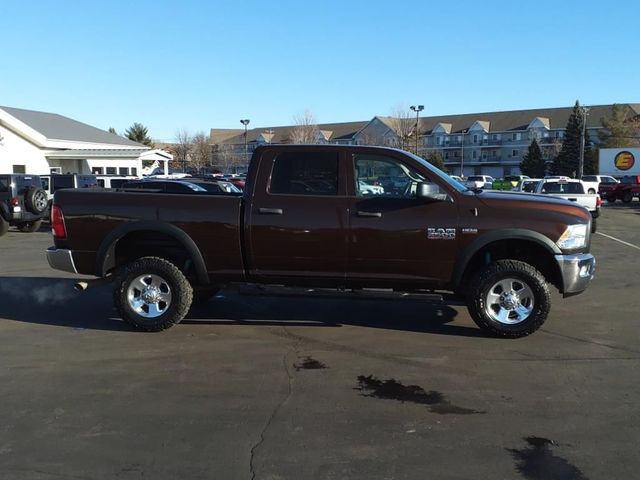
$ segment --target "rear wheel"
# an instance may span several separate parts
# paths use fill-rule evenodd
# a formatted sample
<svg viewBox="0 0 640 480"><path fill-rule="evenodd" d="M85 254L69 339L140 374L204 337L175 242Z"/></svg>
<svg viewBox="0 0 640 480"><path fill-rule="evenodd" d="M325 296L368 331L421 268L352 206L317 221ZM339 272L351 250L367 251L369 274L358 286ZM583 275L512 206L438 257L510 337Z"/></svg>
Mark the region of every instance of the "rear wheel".
<svg viewBox="0 0 640 480"><path fill-rule="evenodd" d="M193 294L192 287L181 271L169 261L156 257L143 257L132 262L124 267L114 292L114 303L123 320L138 329L146 331L160 331L168 328L181 321L188 312L192 302Z"/></svg>
<svg viewBox="0 0 640 480"><path fill-rule="evenodd" d="M19 224L18 226L19 230L26 233L30 233L38 231L40 228L42 221L43 220L39 219L31 222L24 222Z"/></svg>
<svg viewBox="0 0 640 480"><path fill-rule="evenodd" d="M500 260L491 264L479 272L471 282L468 301L468 308L471 316L477 325L485 331L499 337L514 338L522 337L532 333L542 326L548 315L551 303L548 285L544 277L537 269L526 263L515 260Z"/></svg>
<svg viewBox="0 0 640 480"><path fill-rule="evenodd" d="M595 189L591 188L589 189L588 190L588 194L594 194L596 193Z"/></svg>
<svg viewBox="0 0 640 480"><path fill-rule="evenodd" d="M633 198L633 194L629 191L625 192L624 192L622 196L622 201L625 203L629 203L631 202Z"/></svg>

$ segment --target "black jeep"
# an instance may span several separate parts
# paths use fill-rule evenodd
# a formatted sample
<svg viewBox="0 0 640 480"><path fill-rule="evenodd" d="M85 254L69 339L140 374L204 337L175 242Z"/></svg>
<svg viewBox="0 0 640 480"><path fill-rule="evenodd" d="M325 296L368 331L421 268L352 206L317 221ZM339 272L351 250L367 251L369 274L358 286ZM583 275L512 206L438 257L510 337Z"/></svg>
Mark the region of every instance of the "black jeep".
<svg viewBox="0 0 640 480"><path fill-rule="evenodd" d="M47 193L42 189L41 180L38 175L16 174L0 174L0 237L8 231L9 226L14 226L25 232L33 232L39 229L43 218L46 214L48 205Z"/></svg>

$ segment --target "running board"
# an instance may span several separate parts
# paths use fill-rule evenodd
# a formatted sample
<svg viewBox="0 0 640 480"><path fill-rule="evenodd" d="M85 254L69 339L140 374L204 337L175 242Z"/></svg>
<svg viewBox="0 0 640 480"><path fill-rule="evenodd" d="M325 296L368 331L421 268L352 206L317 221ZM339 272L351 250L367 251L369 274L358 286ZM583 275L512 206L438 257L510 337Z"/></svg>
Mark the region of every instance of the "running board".
<svg viewBox="0 0 640 480"><path fill-rule="evenodd" d="M238 288L240 295L255 296L267 295L272 296L298 296L315 297L338 298L353 298L390 300L388 299L416 301L430 303L444 303L444 299L443 294L438 293L416 292L399 292L388 289L360 289L354 290L346 289L342 290L319 288L310 288L254 285L245 285Z"/></svg>

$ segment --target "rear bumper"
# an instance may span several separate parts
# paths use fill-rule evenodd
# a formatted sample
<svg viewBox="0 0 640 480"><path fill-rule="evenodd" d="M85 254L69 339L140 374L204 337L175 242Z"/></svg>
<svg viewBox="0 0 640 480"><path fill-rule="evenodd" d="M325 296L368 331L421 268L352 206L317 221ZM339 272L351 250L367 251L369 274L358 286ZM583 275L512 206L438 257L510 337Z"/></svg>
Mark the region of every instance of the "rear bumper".
<svg viewBox="0 0 640 480"><path fill-rule="evenodd" d="M555 255L555 259L559 266L563 282L563 296L569 296L583 292L587 288L595 273L596 261L592 254L575 254L573 255Z"/></svg>
<svg viewBox="0 0 640 480"><path fill-rule="evenodd" d="M50 266L54 269L77 274L78 272L75 266L71 250L63 249L58 249L55 247L49 247L46 252L48 262Z"/></svg>

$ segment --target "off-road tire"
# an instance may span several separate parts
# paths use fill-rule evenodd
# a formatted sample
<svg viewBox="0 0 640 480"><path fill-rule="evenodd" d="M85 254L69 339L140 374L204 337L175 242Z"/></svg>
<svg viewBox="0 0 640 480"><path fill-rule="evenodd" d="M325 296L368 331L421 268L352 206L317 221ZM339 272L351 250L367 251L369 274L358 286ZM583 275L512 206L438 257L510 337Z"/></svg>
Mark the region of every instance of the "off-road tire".
<svg viewBox="0 0 640 480"><path fill-rule="evenodd" d="M9 223L0 215L0 236L1 236L5 235L8 231L9 227Z"/></svg>
<svg viewBox="0 0 640 480"><path fill-rule="evenodd" d="M471 280L467 302L468 310L475 323L484 331L498 337L509 338L517 338L526 336L534 332L541 327L547 318L551 305L549 287L543 275L536 269L527 263L516 260L498 260L478 272ZM487 312L486 300L490 290L499 280L507 278L514 278L525 283L533 291L534 303L533 309L527 318L516 324L505 324L491 318Z"/></svg>
<svg viewBox="0 0 640 480"><path fill-rule="evenodd" d="M167 329L180 322L189 311L193 297L192 287L181 271L172 263L164 259L156 257L142 257L126 265L119 271L118 278L113 294L114 304L119 314L125 322L142 331L155 332ZM171 302L163 313L154 318L147 318L137 313L130 304L128 297L128 290L134 280L139 277L148 274L158 276L169 286L171 293Z"/></svg>
<svg viewBox="0 0 640 480"><path fill-rule="evenodd" d="M39 219L34 221L28 222L23 222L17 225L20 231L23 232L28 233L32 233L38 231L40 228L42 223L42 219Z"/></svg>
<svg viewBox="0 0 640 480"><path fill-rule="evenodd" d="M622 202L625 203L630 203L633 199L633 194L630 192L624 192L621 198Z"/></svg>
<svg viewBox="0 0 640 480"><path fill-rule="evenodd" d="M47 193L42 189L31 186L25 194L25 206L28 211L36 215L40 215L45 213L47 209L48 203Z"/></svg>

